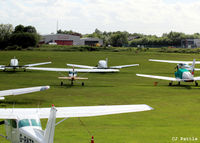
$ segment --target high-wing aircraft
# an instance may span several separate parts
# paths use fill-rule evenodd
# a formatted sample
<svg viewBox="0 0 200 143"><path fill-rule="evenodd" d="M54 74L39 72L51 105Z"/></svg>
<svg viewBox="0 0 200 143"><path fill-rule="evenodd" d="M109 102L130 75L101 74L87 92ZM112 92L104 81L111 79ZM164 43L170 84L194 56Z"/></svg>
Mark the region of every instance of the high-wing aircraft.
<svg viewBox="0 0 200 143"><path fill-rule="evenodd" d="M0 124L5 124L6 134L6 136L0 135L3 137L13 143L53 143L54 141L54 134L56 125L71 117L84 117L97 116L115 114L134 112L147 111L151 110L153 109L149 106L144 104L139 104L141 105L122 105L100 106L93 106L71 107L61 107L55 108L53 104L51 108L14 108L0 109L0 119L2 119L5 121L1 121ZM48 117L48 121L45 130L42 130L40 119L44 119ZM56 118L64 118L64 119L56 123Z"/></svg>
<svg viewBox="0 0 200 143"><path fill-rule="evenodd" d="M15 72L15 70L20 68L24 69L25 72L27 68L30 67L41 65L50 64L51 62L36 63L34 64L20 65L19 64L19 60L14 57L14 58L10 60L10 64L8 66L4 65L0 65L0 70L6 71L8 69L13 69Z"/></svg>
<svg viewBox="0 0 200 143"><path fill-rule="evenodd" d="M171 86L173 82L173 81L177 81L180 86L180 82L195 82L195 85L198 86L198 82L196 82L200 80L200 77L194 77L194 72L195 60L193 60L193 63L191 67L191 73L188 69L184 68L178 68L176 72L175 73L175 78L171 77L159 76L150 75L140 74L135 74L138 76L150 78L165 80L172 81L169 84L169 86Z"/></svg>
<svg viewBox="0 0 200 143"><path fill-rule="evenodd" d="M67 66L70 66L79 68L94 69L119 69L128 67L139 66L139 64L124 65L114 66L110 66L109 68L108 63L108 58L105 59L107 60L101 60L99 61L97 66L96 67L94 66L78 65L76 64L67 64Z"/></svg>
<svg viewBox="0 0 200 143"><path fill-rule="evenodd" d="M73 82L76 80L86 80L89 78L79 77L77 75L77 71L74 71L74 68L73 71L69 71L69 76L68 77L64 76L62 77L58 77L58 79L65 80L70 80L71 81L71 85L73 85ZM61 86L63 86L63 81L61 81ZM84 82L82 82L82 86L84 86Z"/></svg>
<svg viewBox="0 0 200 143"><path fill-rule="evenodd" d="M0 100L4 100L6 95L7 96L13 95L14 96L23 94L35 92L40 91L46 90L50 88L50 86L40 86L36 87L32 87L26 88L13 89L0 91Z"/></svg>
<svg viewBox="0 0 200 143"><path fill-rule="evenodd" d="M177 68L176 66L177 70L178 68L182 68L183 70L183 68L188 70L192 70L192 65L189 65L193 63L193 61L179 61L165 60L150 59L149 60L149 61L158 62L170 63L174 63L177 64ZM200 61L196 61L195 64L200 64ZM199 71L200 69L199 68L195 68L195 71Z"/></svg>

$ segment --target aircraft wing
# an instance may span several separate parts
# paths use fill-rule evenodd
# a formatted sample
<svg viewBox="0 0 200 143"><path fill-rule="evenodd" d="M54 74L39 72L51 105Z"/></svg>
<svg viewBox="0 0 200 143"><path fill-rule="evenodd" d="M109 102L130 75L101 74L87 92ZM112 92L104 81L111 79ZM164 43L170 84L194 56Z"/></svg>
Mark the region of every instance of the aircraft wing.
<svg viewBox="0 0 200 143"><path fill-rule="evenodd" d="M196 71L200 71L200 69L198 68L193 69Z"/></svg>
<svg viewBox="0 0 200 143"><path fill-rule="evenodd" d="M0 100L4 99L4 96L6 96L15 95L13 96L17 95L29 93L40 91L46 90L50 88L50 86L39 86L37 87L23 88L16 89L6 90L0 91Z"/></svg>
<svg viewBox="0 0 200 143"><path fill-rule="evenodd" d="M53 62L42 62L44 63L39 63L31 64L23 65L26 67L38 66L39 65L51 64Z"/></svg>
<svg viewBox="0 0 200 143"><path fill-rule="evenodd" d="M139 64L133 64L129 65L126 65L114 66L109 67L112 69L119 69L128 67L139 66Z"/></svg>
<svg viewBox="0 0 200 143"><path fill-rule="evenodd" d="M96 69L98 67L91 66L81 65L71 64L67 64L67 66L81 68L92 69Z"/></svg>
<svg viewBox="0 0 200 143"><path fill-rule="evenodd" d="M200 77L194 77L193 79L196 81L200 80Z"/></svg>
<svg viewBox="0 0 200 143"><path fill-rule="evenodd" d="M191 64L194 62L192 61L179 61L165 60L161 60L153 59L149 59L149 61L159 62L172 63L181 64L179 63ZM200 64L200 61L196 61L195 64Z"/></svg>
<svg viewBox="0 0 200 143"><path fill-rule="evenodd" d="M5 65L0 65L0 70L4 70L5 69Z"/></svg>
<svg viewBox="0 0 200 143"><path fill-rule="evenodd" d="M99 73L114 72L119 72L119 70L117 69L76 69L72 70L74 69L62 68L47 68L33 67L29 67L26 69L34 70L49 71L64 72L74 71L88 73L88 72Z"/></svg>
<svg viewBox="0 0 200 143"><path fill-rule="evenodd" d="M114 114L127 113L133 112L137 112L153 110L153 108L145 104L141 104L137 105L120 105L100 106L90 106L70 107L57 107L56 118L60 118L79 117L84 117L97 116ZM40 119L41 118L47 118L49 117L51 108L7 108L0 108L0 119L15 119L19 116L25 116L38 115Z"/></svg>
<svg viewBox="0 0 200 143"><path fill-rule="evenodd" d="M80 77L75 77L75 80L88 80L88 78Z"/></svg>
<svg viewBox="0 0 200 143"><path fill-rule="evenodd" d="M177 79L172 77L158 76L151 75L139 74L135 74L138 76L150 78L159 79L163 80L176 81L181 81L181 79Z"/></svg>
<svg viewBox="0 0 200 143"><path fill-rule="evenodd" d="M58 77L58 79L71 80L73 78L71 77Z"/></svg>

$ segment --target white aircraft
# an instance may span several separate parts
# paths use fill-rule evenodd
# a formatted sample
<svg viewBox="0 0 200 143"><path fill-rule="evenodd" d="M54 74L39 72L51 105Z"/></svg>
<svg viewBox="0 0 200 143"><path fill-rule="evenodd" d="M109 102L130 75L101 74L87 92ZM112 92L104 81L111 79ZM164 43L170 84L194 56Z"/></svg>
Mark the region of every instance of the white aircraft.
<svg viewBox="0 0 200 143"><path fill-rule="evenodd" d="M3 137L13 143L53 143L54 141L54 134L56 125L71 117L84 117L97 116L115 114L134 112L147 111L154 109L149 106L144 104L139 104L141 105L122 105L100 106L93 106L71 107L61 107L55 108L53 104L51 108L14 108L0 109L0 119L4 119L4 121L1 121L0 124L5 124L6 134L6 136L0 135ZM45 130L42 130L40 119L45 119L43 118L48 118L48 121ZM56 118L64 118L64 119L56 123Z"/></svg>
<svg viewBox="0 0 200 143"><path fill-rule="evenodd" d="M48 64L52 63L50 62L45 62L41 63L29 64L20 66L19 64L19 60L14 57L14 58L10 60L10 64L8 66L4 65L0 65L0 70L6 71L6 69L13 69L15 72L15 70L20 68L24 69L25 72L27 68L30 67L41 65Z"/></svg>
<svg viewBox="0 0 200 143"><path fill-rule="evenodd" d="M75 67L79 68L94 69L119 69L127 67L139 66L139 64L124 65L116 66L112 66L108 67L108 58L105 59L107 60L101 60L99 61L97 66L96 67L92 66L81 65L73 64L67 64L67 66Z"/></svg>
<svg viewBox="0 0 200 143"><path fill-rule="evenodd" d="M74 71L74 68L73 71L69 71L69 75L67 78L66 76L62 77L58 77L58 79L65 80L70 80L71 81L71 85L73 85L73 82L76 80L86 80L89 78L79 77L78 78L77 73L78 72ZM61 86L63 86L63 81L61 81ZM82 86L84 86L84 82L82 82Z"/></svg>
<svg viewBox="0 0 200 143"><path fill-rule="evenodd" d="M160 62L169 63L173 63L177 64L177 68L176 66L177 70L178 68L182 68L183 70L183 68L188 70L192 70L192 65L189 65L193 63L193 61L179 61L165 60L150 59L149 60L149 61ZM200 64L200 61L196 61L195 64ZM200 69L199 68L195 68L195 71L199 71Z"/></svg>
<svg viewBox="0 0 200 143"><path fill-rule="evenodd" d="M0 91L0 100L4 100L6 95L7 96L13 95L14 96L23 94L35 92L40 91L46 90L50 88L50 86L37 86L39 87L35 87L23 88L16 89L6 90Z"/></svg>
<svg viewBox="0 0 200 143"><path fill-rule="evenodd" d="M169 84L169 86L171 86L173 82L173 81L177 81L180 86L180 82L195 82L195 85L198 86L198 82L196 82L200 80L200 76L198 77L194 77L194 72L195 60L194 60L192 65L191 68L191 73L188 69L181 67L183 68L178 68L176 72L175 73L175 77L171 77L159 76L150 75L140 74L135 74L138 76L150 78L165 80L172 81Z"/></svg>

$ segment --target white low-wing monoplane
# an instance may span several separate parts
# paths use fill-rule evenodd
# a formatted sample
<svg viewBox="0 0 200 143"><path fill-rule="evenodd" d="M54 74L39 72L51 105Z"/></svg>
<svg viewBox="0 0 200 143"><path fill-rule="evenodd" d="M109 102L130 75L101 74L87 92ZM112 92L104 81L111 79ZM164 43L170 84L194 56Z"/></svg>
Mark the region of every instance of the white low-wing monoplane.
<svg viewBox="0 0 200 143"><path fill-rule="evenodd" d="M15 72L16 69L20 69L18 68L24 69L25 72L27 68L30 67L41 65L50 64L51 62L36 63L32 64L23 65L19 65L19 60L14 57L14 58L10 60L10 64L8 66L4 65L0 65L0 70L6 71L8 69L13 69Z"/></svg>
<svg viewBox="0 0 200 143"><path fill-rule="evenodd" d="M79 68L94 69L119 69L128 67L139 66L139 64L134 64L126 65L112 66L109 67L108 64L108 58L105 59L107 60L101 60L99 61L97 66L96 67L94 66L81 65L73 64L67 64L67 66L75 67Z"/></svg>
<svg viewBox="0 0 200 143"><path fill-rule="evenodd" d="M59 124L68 118L73 117L84 117L97 116L115 114L134 112L147 111L153 109L149 106L144 104L139 104L141 105L122 105L100 106L93 106L71 107L59 107L55 108L53 104L51 108L14 108L0 109L0 119L4 119L4 121L0 122L0 124L5 124L6 132L7 136L6 136L0 135L8 140L13 143L53 143L54 141L54 136L55 126ZM48 121L45 130L42 130L40 119L45 119L43 118L48 118ZM65 118L59 122L56 123L56 118Z"/></svg>
<svg viewBox="0 0 200 143"><path fill-rule="evenodd" d="M25 88L13 89L0 91L0 100L4 100L5 98L5 96L9 96L13 95L13 96L29 93L36 92L46 90L50 88L50 86L39 86L37 87L33 87Z"/></svg>
<svg viewBox="0 0 200 143"><path fill-rule="evenodd" d="M192 70L192 65L190 65L194 62L192 61L180 61L166 60L151 59L149 59L149 61L158 62L170 63L174 63L177 64L177 69L180 68L182 68L183 70L183 68L188 70ZM200 61L196 61L195 64L200 64ZM193 69L196 71L199 71L200 69L198 68Z"/></svg>
<svg viewBox="0 0 200 143"><path fill-rule="evenodd" d="M175 73L175 77L171 77L159 76L152 75L140 74L136 74L137 76L151 78L165 80L172 81L169 84L169 86L171 86L173 82L173 81L177 81L180 86L180 82L195 82L195 85L198 86L198 82L196 82L200 80L200 76L198 77L194 77L195 61L195 59L194 59L192 64L191 67L190 72L188 69L181 67L183 68L177 68L177 71Z"/></svg>

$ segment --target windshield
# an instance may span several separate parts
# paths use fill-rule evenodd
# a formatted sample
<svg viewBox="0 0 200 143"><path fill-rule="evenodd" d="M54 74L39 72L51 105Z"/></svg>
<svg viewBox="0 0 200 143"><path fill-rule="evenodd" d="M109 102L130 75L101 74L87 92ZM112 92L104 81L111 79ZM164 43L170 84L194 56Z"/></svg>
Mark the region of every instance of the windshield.
<svg viewBox="0 0 200 143"><path fill-rule="evenodd" d="M41 126L40 120L31 119L31 122L32 126Z"/></svg>
<svg viewBox="0 0 200 143"><path fill-rule="evenodd" d="M22 127L30 126L29 120L27 119L22 119L24 120L20 120L18 124L20 129Z"/></svg>

